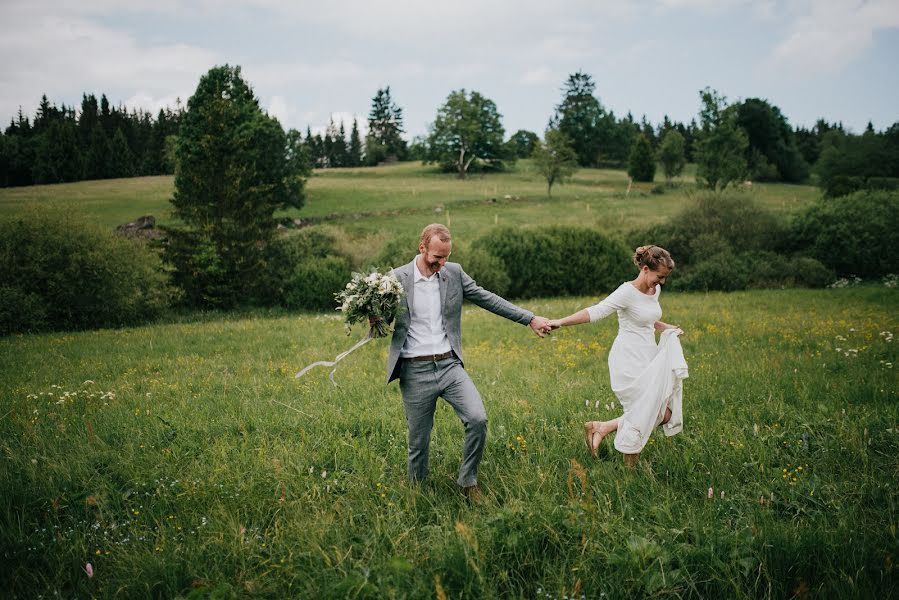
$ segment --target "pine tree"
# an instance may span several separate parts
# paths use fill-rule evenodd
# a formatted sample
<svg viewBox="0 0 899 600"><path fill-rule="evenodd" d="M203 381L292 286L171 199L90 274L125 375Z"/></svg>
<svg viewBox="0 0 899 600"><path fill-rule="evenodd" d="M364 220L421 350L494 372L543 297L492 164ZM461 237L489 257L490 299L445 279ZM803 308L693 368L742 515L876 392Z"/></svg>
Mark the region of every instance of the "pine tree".
<svg viewBox="0 0 899 600"><path fill-rule="evenodd" d="M642 132L635 140L629 157L628 166L628 174L634 181L645 182L653 182L656 166L655 157L650 142Z"/></svg>
<svg viewBox="0 0 899 600"><path fill-rule="evenodd" d="M303 180L288 152L287 137L277 120L265 114L252 90L242 77L240 67L216 66L202 77L183 117L177 144L177 170L175 176L174 213L189 229L171 229L165 257L174 267L173 280L184 290L186 300L192 304L228 307L241 303L265 301L266 254L275 229L274 211L303 205Z"/></svg>
<svg viewBox="0 0 899 600"><path fill-rule="evenodd" d="M121 128L115 130L110 146L110 152L108 160L108 176L112 178L126 178L134 175L134 158L124 134Z"/></svg>
<svg viewBox="0 0 899 600"><path fill-rule="evenodd" d="M84 179L102 179L108 177L108 162L110 154L109 142L102 126L98 120L95 124L90 136L89 146L85 155L84 170Z"/></svg>
<svg viewBox="0 0 899 600"><path fill-rule="evenodd" d="M595 85L590 75L579 71L569 76L563 89L563 98L549 124L549 129L557 129L563 133L571 140L571 144L578 156L578 161L581 166L593 166L597 164L602 144L605 111L599 101L594 95Z"/></svg>
<svg viewBox="0 0 899 600"><path fill-rule="evenodd" d="M358 122L356 118L354 118L353 125L350 136L348 151L348 166L357 167L362 164L362 147L360 135L358 127Z"/></svg>
<svg viewBox="0 0 899 600"><path fill-rule="evenodd" d="M404 131L402 109L392 101L389 86L383 89L379 89L372 101L372 107L368 118L369 131L366 137L366 162L371 165L387 160L406 160L406 143L401 136Z"/></svg>

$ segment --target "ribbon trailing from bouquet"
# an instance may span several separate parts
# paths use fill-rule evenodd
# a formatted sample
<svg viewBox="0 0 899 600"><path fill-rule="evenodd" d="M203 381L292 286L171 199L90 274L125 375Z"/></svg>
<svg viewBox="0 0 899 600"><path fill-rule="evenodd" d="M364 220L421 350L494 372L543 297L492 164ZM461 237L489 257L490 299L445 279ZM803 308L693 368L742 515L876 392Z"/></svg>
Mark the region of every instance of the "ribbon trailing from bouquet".
<svg viewBox="0 0 899 600"><path fill-rule="evenodd" d="M334 375L336 371L336 365L347 356L373 339L373 329L370 329L366 337L354 345L352 348L337 355L333 361L317 361L305 367L295 375L295 378L300 378L313 368L319 366L334 367L329 376L330 382L336 387L337 385L334 379Z"/></svg>

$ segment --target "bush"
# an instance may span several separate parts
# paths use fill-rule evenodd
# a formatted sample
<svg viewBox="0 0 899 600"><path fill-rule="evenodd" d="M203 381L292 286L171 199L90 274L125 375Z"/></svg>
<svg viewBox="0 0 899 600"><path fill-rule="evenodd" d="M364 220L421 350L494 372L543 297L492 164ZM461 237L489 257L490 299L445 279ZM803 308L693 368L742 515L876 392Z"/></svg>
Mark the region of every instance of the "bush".
<svg viewBox="0 0 899 600"><path fill-rule="evenodd" d="M729 249L716 255L704 259L679 273L680 268L675 270L676 276L670 278L670 287L674 290L712 291L734 291L747 289L751 274L751 264L745 257L736 255Z"/></svg>
<svg viewBox="0 0 899 600"><path fill-rule="evenodd" d="M312 310L331 309L336 306L333 295L343 287L351 277L350 261L337 250L335 238L327 232L314 228L308 228L279 238L270 245L267 255L265 283L267 303Z"/></svg>
<svg viewBox="0 0 899 600"><path fill-rule="evenodd" d="M482 250L498 259L510 279L508 296L515 298L547 297L561 295L587 295L610 292L631 274L630 252L624 245L593 230L585 228L553 226L533 229L501 228L473 243L473 250Z"/></svg>
<svg viewBox="0 0 899 600"><path fill-rule="evenodd" d="M745 252L782 249L785 243L787 226L773 214L761 208L748 196L736 193L703 193L698 196L693 204L665 223L630 234L628 238L632 246L652 243L666 248L671 254L679 268L699 263L727 248L738 254Z"/></svg>
<svg viewBox="0 0 899 600"><path fill-rule="evenodd" d="M459 259L465 272L470 276L482 287L500 296L505 296L509 291L511 280L501 260L490 254L484 248L473 248L466 251Z"/></svg>
<svg viewBox="0 0 899 600"><path fill-rule="evenodd" d="M313 256L307 258L295 266L291 275L286 282L284 293L284 302L289 308L319 310L332 310L336 308L335 294L345 287L351 276L350 265L346 258L338 256L329 256L321 257Z"/></svg>
<svg viewBox="0 0 899 600"><path fill-rule="evenodd" d="M140 323L156 317L168 304L169 291L159 258L143 241L121 238L109 231L83 221L42 213L33 213L24 218L0 219L0 334L51 329L79 329Z"/></svg>
<svg viewBox="0 0 899 600"><path fill-rule="evenodd" d="M816 259L841 276L856 275L865 278L879 278L893 266L886 263L893 249L899 246L899 192L863 191L846 196L817 202L796 217L791 224L789 232L789 244L791 249L805 256Z"/></svg>
<svg viewBox="0 0 899 600"><path fill-rule="evenodd" d="M696 264L685 268L682 274L671 278L672 289L679 290L708 291L733 291L756 288L809 287L819 288L824 287L834 280L833 272L816 260L804 257L793 259L783 255L767 251L735 253L728 248L719 249L714 254L706 257Z"/></svg>
<svg viewBox="0 0 899 600"><path fill-rule="evenodd" d="M381 268L394 268L402 266L409 263L417 254L418 240L416 236L394 238L388 241L376 257L374 261L375 265ZM452 256L451 260L456 261L457 256Z"/></svg>

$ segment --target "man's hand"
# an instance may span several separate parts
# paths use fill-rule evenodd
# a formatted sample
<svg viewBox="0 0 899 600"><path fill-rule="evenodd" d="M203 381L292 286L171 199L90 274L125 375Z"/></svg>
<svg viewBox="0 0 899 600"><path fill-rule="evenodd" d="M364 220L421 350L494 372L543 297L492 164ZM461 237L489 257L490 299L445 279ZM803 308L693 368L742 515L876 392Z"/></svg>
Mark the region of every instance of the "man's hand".
<svg viewBox="0 0 899 600"><path fill-rule="evenodd" d="M529 325L534 332L538 337L543 338L545 334L547 334L553 329L548 319L540 316L534 316L530 322Z"/></svg>
<svg viewBox="0 0 899 600"><path fill-rule="evenodd" d="M370 325L372 327L377 323L384 320L380 317L376 316L370 316L368 317Z"/></svg>

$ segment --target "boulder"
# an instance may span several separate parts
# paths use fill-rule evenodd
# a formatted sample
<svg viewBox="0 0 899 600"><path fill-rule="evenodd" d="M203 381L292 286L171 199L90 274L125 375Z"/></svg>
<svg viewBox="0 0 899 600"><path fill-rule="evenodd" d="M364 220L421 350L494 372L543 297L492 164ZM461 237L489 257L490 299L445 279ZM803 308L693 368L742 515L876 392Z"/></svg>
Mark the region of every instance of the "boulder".
<svg viewBox="0 0 899 600"><path fill-rule="evenodd" d="M155 227L155 217L151 215L147 215L139 218L134 221L121 225L116 228L116 232L121 235L129 237L141 237L149 239L160 239L164 234Z"/></svg>

